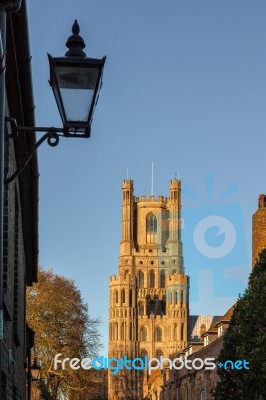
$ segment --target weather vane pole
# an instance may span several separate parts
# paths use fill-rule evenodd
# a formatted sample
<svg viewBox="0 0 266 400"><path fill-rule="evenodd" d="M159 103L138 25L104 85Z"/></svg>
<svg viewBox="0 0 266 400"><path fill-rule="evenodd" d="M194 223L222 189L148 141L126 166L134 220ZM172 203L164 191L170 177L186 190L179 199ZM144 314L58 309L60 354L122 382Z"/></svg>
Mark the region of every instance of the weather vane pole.
<svg viewBox="0 0 266 400"><path fill-rule="evenodd" d="M151 196L155 195L153 194L154 192L154 168L153 163L152 161L152 165L151 178Z"/></svg>

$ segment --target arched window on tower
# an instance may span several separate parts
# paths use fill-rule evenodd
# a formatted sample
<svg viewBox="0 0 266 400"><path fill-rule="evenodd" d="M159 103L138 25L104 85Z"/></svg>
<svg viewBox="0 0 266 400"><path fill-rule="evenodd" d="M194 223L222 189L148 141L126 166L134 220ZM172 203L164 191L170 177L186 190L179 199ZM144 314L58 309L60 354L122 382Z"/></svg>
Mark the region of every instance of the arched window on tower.
<svg viewBox="0 0 266 400"><path fill-rule="evenodd" d="M146 217L146 230L147 234L150 233L157 233L157 220L156 216L152 213L148 213Z"/></svg>
<svg viewBox="0 0 266 400"><path fill-rule="evenodd" d="M125 302L125 291L126 290L122 289L121 294L121 303L124 304Z"/></svg>
<svg viewBox="0 0 266 400"><path fill-rule="evenodd" d="M168 300L169 304L172 304L173 300L173 295L172 291L167 291L167 302Z"/></svg>
<svg viewBox="0 0 266 400"><path fill-rule="evenodd" d="M138 308L138 312L139 316L143 316L144 314L144 304L141 302L140 301Z"/></svg>
<svg viewBox="0 0 266 400"><path fill-rule="evenodd" d="M163 351L160 349L159 349L156 351L155 358L160 359L160 357L163 357Z"/></svg>
<svg viewBox="0 0 266 400"><path fill-rule="evenodd" d="M149 288L155 288L155 275L154 271L151 271L149 275Z"/></svg>
<svg viewBox="0 0 266 400"><path fill-rule="evenodd" d="M182 324L181 327L181 334L180 337L181 335L181 340L184 340L184 324Z"/></svg>
<svg viewBox="0 0 266 400"><path fill-rule="evenodd" d="M121 340L124 340L125 338L125 322L122 322L121 327Z"/></svg>
<svg viewBox="0 0 266 400"><path fill-rule="evenodd" d="M178 300L178 293L176 290L174 293L174 303L177 304Z"/></svg>
<svg viewBox="0 0 266 400"><path fill-rule="evenodd" d="M130 289L129 294L129 306L132 307L133 292L132 289Z"/></svg>
<svg viewBox="0 0 266 400"><path fill-rule="evenodd" d="M184 299L184 295L183 290L181 290L180 294L180 298L181 306L183 303Z"/></svg>
<svg viewBox="0 0 266 400"><path fill-rule="evenodd" d="M110 323L109 326L109 338L111 342L113 340L112 329L112 323Z"/></svg>
<svg viewBox="0 0 266 400"><path fill-rule="evenodd" d="M147 243L151 244L154 243L154 236L157 232L157 220L156 216L152 213L148 213L146 217L146 235Z"/></svg>
<svg viewBox="0 0 266 400"><path fill-rule="evenodd" d="M174 324L173 331L173 340L175 340L176 342L177 338L177 327L178 329L177 324Z"/></svg>
<svg viewBox="0 0 266 400"><path fill-rule="evenodd" d="M132 320L130 323L129 337L130 335L129 340L134 340L134 326Z"/></svg>
<svg viewBox="0 0 266 400"><path fill-rule="evenodd" d="M114 304L117 304L118 302L118 292L119 291L115 290L114 295Z"/></svg>
<svg viewBox="0 0 266 400"><path fill-rule="evenodd" d="M160 327L156 327L155 332L155 341L162 341L162 328Z"/></svg>
<svg viewBox="0 0 266 400"><path fill-rule="evenodd" d="M149 300L149 315L155 315L155 303L152 299L150 302Z"/></svg>
<svg viewBox="0 0 266 400"><path fill-rule="evenodd" d="M146 349L142 349L140 355L143 360L145 356L146 358L148 355L148 353Z"/></svg>
<svg viewBox="0 0 266 400"><path fill-rule="evenodd" d="M165 272L166 271L162 270L160 272L160 286L161 288L165 288Z"/></svg>
<svg viewBox="0 0 266 400"><path fill-rule="evenodd" d="M143 271L140 270L138 273L138 288L144 288L144 275Z"/></svg>
<svg viewBox="0 0 266 400"><path fill-rule="evenodd" d="M147 341L147 328L145 327L141 327L140 332L140 341Z"/></svg>
<svg viewBox="0 0 266 400"><path fill-rule="evenodd" d="M118 324L116 323L114 323L113 328L113 340L117 340L118 338Z"/></svg>

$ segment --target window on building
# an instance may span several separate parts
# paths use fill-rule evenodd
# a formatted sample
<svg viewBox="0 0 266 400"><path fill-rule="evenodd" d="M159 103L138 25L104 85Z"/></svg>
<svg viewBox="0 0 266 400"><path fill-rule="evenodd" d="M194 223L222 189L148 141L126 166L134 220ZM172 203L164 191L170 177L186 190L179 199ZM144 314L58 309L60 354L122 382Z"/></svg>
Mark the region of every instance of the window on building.
<svg viewBox="0 0 266 400"><path fill-rule="evenodd" d="M162 270L160 272L160 286L161 288L165 288L165 272L166 271Z"/></svg>
<svg viewBox="0 0 266 400"><path fill-rule="evenodd" d="M125 338L125 330L126 332L125 326L125 322L122 322L121 327L121 340L124 340Z"/></svg>
<svg viewBox="0 0 266 400"><path fill-rule="evenodd" d="M181 340L184 340L184 324L182 324L181 327L181 336L180 334Z"/></svg>
<svg viewBox="0 0 266 400"><path fill-rule="evenodd" d="M132 289L130 289L129 294L129 305L131 308L132 305L133 293Z"/></svg>
<svg viewBox="0 0 266 400"><path fill-rule="evenodd" d="M155 341L160 341L158 342L162 341L162 328L160 327L156 327L155 332Z"/></svg>
<svg viewBox="0 0 266 400"><path fill-rule="evenodd" d="M154 301L150 301L149 304L149 314L151 314L155 315L155 302Z"/></svg>
<svg viewBox="0 0 266 400"><path fill-rule="evenodd" d="M138 309L140 317L141 316L145 315L144 314L144 304L143 303L139 303Z"/></svg>
<svg viewBox="0 0 266 400"><path fill-rule="evenodd" d="M126 290L122 289L121 294L121 303L124 304L125 302L125 291Z"/></svg>
<svg viewBox="0 0 266 400"><path fill-rule="evenodd" d="M177 198L177 190L173 190L172 192L171 190L171 200L176 200Z"/></svg>
<svg viewBox="0 0 266 400"><path fill-rule="evenodd" d="M165 315L166 313L166 304L165 300L161 300L160 303L160 315Z"/></svg>
<svg viewBox="0 0 266 400"><path fill-rule="evenodd" d="M157 220L156 216L152 213L149 213L146 218L146 237L147 243L152 244L153 244L155 239L155 235L157 232Z"/></svg>
<svg viewBox="0 0 266 400"><path fill-rule="evenodd" d="M163 357L163 351L160 349L159 349L156 351L155 358L160 359L160 357Z"/></svg>
<svg viewBox="0 0 266 400"><path fill-rule="evenodd" d="M144 288L144 272L140 270L138 273L138 288Z"/></svg>
<svg viewBox="0 0 266 400"><path fill-rule="evenodd" d="M204 335L202 334L206 332L206 325L205 324L201 324L200 329L200 336Z"/></svg>
<svg viewBox="0 0 266 400"><path fill-rule="evenodd" d="M130 335L130 340L134 340L134 327L133 322L130 322L130 333L129 331Z"/></svg>
<svg viewBox="0 0 266 400"><path fill-rule="evenodd" d="M200 400L205 400L205 391L201 391L200 394Z"/></svg>
<svg viewBox="0 0 266 400"><path fill-rule="evenodd" d="M114 303L117 304L118 302L118 292L119 291L115 290L114 295Z"/></svg>
<svg viewBox="0 0 266 400"><path fill-rule="evenodd" d="M140 341L147 341L147 328L145 327L141 327L140 332Z"/></svg>
<svg viewBox="0 0 266 400"><path fill-rule="evenodd" d="M118 324L116 323L114 323L113 328L113 340L118 340Z"/></svg>
<svg viewBox="0 0 266 400"><path fill-rule="evenodd" d="M176 290L174 293L174 303L177 304L178 300L178 294Z"/></svg>
<svg viewBox="0 0 266 400"><path fill-rule="evenodd" d="M181 290L180 293L180 301L182 306L184 300L183 295L184 297L183 290Z"/></svg>
<svg viewBox="0 0 266 400"><path fill-rule="evenodd" d="M123 198L124 202L127 201L128 202L130 198L130 191L126 190L128 191L124 191L123 194Z"/></svg>
<svg viewBox="0 0 266 400"><path fill-rule="evenodd" d="M154 271L151 271L149 275L149 287L151 288L155 288L155 275Z"/></svg>
<svg viewBox="0 0 266 400"><path fill-rule="evenodd" d="M167 291L167 299L170 304L171 304L173 299L172 292L171 291Z"/></svg>
<svg viewBox="0 0 266 400"><path fill-rule="evenodd" d="M148 357L148 353L146 349L142 349L140 353L140 357L143 359L145 358L143 357Z"/></svg>
<svg viewBox="0 0 266 400"><path fill-rule="evenodd" d="M157 233L157 220L156 216L152 213L148 213L146 219L146 230L147 234L150 233Z"/></svg>
<svg viewBox="0 0 266 400"><path fill-rule="evenodd" d="M174 324L173 331L173 340L177 340L177 331L178 327L177 324Z"/></svg>

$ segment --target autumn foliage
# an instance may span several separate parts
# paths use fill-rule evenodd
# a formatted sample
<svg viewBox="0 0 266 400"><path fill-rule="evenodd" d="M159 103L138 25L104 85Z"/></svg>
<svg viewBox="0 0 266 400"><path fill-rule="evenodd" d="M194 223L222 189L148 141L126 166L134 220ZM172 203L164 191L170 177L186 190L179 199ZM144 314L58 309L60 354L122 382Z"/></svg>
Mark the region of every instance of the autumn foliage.
<svg viewBox="0 0 266 400"><path fill-rule="evenodd" d="M91 391L89 387L88 371L80 369L75 371L70 368L53 370L53 359L56 354L61 353L63 358L79 358L92 357L96 356L99 348L99 320L89 316L87 306L81 297L81 295L74 282L62 276L55 274L52 270L46 271L40 268L38 275L38 283L28 289L27 294L27 321L29 325L35 332L35 339L34 354L41 366L41 373L42 383L44 383L49 391L53 400L57 400L64 394L69 400L86 399L90 399L90 395Z"/></svg>

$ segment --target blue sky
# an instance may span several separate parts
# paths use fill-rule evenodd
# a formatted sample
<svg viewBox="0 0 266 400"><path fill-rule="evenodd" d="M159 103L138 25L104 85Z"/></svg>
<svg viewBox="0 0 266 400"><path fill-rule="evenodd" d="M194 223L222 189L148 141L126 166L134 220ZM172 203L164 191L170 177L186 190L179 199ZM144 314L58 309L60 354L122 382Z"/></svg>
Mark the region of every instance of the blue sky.
<svg viewBox="0 0 266 400"><path fill-rule="evenodd" d="M52 1L28 0L28 6L37 126L61 126L60 117L48 84L49 72L47 53L56 56L64 55L66 39L70 34L74 19L78 20L88 56L100 58L107 54L103 86L94 117L91 138L87 140L61 139L59 145L53 149L44 143L39 152L40 182L40 264L75 280L93 316L100 316L104 322L101 329L106 352L108 308L108 277L116 273L121 229L121 183L128 169L130 178L135 181L135 195L150 194L151 163L154 162L154 195L168 195L169 182L178 172L183 185L184 247L186 272L191 276L191 302L190 309L192 314L223 314L245 287L250 268L251 246L251 217L257 206L257 196L265 191L266 77L266 2L258 0L251 1L171 0L163 1L151 0L100 0ZM217 262L196 253L192 235L193 225L212 214L220 214L231 221L235 228L238 240L235 252L224 258L217 268ZM217 247L222 236L213 234L209 240Z"/></svg>

